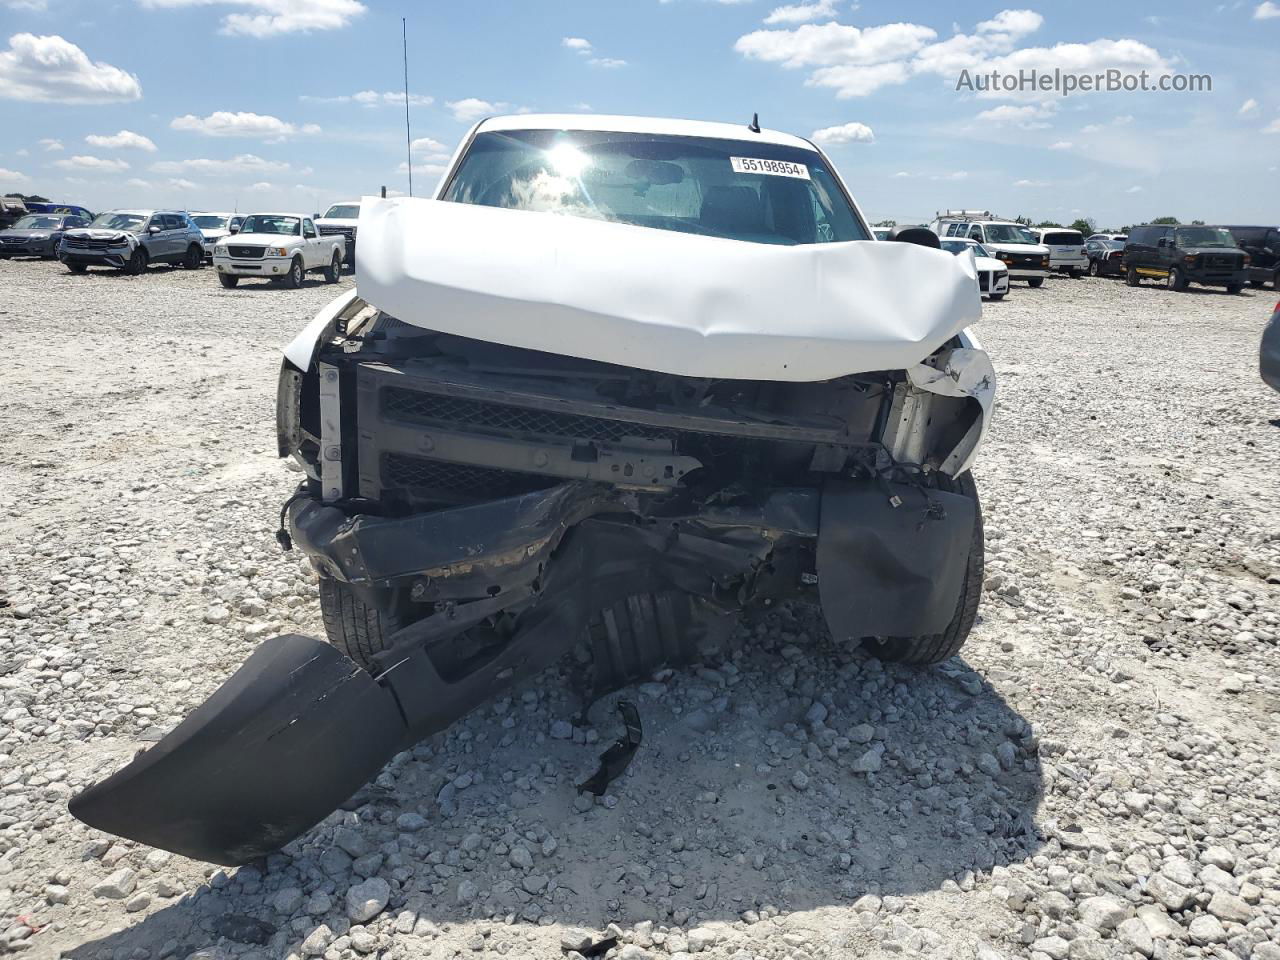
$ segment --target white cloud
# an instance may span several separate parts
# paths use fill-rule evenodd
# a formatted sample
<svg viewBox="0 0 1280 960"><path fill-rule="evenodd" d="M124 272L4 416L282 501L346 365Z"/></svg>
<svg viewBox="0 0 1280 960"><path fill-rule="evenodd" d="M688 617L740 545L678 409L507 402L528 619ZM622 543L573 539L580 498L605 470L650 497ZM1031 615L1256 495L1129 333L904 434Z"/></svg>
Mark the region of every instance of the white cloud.
<svg viewBox="0 0 1280 960"><path fill-rule="evenodd" d="M182 190L191 190L199 188L197 184L189 180L181 178L172 178L166 181L167 185L174 188Z"/></svg>
<svg viewBox="0 0 1280 960"><path fill-rule="evenodd" d="M1273 121L1261 130L1265 134L1280 134L1280 119L1278 119Z"/></svg>
<svg viewBox="0 0 1280 960"><path fill-rule="evenodd" d="M967 171L954 171L947 173L931 175L929 179L937 181L961 181L967 179L969 175Z"/></svg>
<svg viewBox="0 0 1280 960"><path fill-rule="evenodd" d="M92 146L111 149L131 148L143 150L147 152L155 152L157 148L153 141L142 135L126 130L121 130L115 135L89 135L85 137L85 142Z"/></svg>
<svg viewBox="0 0 1280 960"><path fill-rule="evenodd" d="M817 2L786 5L775 8L763 21L766 25L781 24L806 23L821 19L833 18L837 15L836 6L836 0L815 0Z"/></svg>
<svg viewBox="0 0 1280 960"><path fill-rule="evenodd" d="M563 46L570 49L585 55L590 53L592 49L592 43L585 38L577 37L564 37L561 42Z"/></svg>
<svg viewBox="0 0 1280 960"><path fill-rule="evenodd" d="M447 170L447 162L425 162L413 164L413 172L437 176L441 175ZM397 172L404 174L408 172L409 168L406 162L402 161L397 168ZM428 158L430 161L436 158Z"/></svg>
<svg viewBox="0 0 1280 960"><path fill-rule="evenodd" d="M298 125L280 120L274 116L243 112L217 111L204 118L190 114L174 118L170 125L175 130L194 132L213 137L238 137L257 138L269 142L277 142L299 134L318 134L322 130L315 124Z"/></svg>
<svg viewBox="0 0 1280 960"><path fill-rule="evenodd" d="M1096 133L1110 127L1124 126L1132 123L1135 118L1131 115L1122 115L1113 118L1105 123L1099 123L1089 124L1081 128L1080 132L1087 134Z"/></svg>
<svg viewBox="0 0 1280 960"><path fill-rule="evenodd" d="M869 143L874 142L874 135L871 127L859 122L850 122L841 125L824 128L814 131L810 138L820 143L829 144Z"/></svg>
<svg viewBox="0 0 1280 960"><path fill-rule="evenodd" d="M602 58L592 58L587 61L590 66L598 67L608 69L618 68L627 66L627 62L625 59L600 57Z"/></svg>
<svg viewBox="0 0 1280 960"><path fill-rule="evenodd" d="M912 177L910 173L906 171L898 171L892 176L895 178L907 178Z"/></svg>
<svg viewBox="0 0 1280 960"><path fill-rule="evenodd" d="M38 141L38 144L46 151L54 152L63 150L64 148L60 140L52 138L45 138Z"/></svg>
<svg viewBox="0 0 1280 960"><path fill-rule="evenodd" d="M265 181L259 181L250 185L247 189L254 192L265 192L275 189L272 183Z"/></svg>
<svg viewBox="0 0 1280 960"><path fill-rule="evenodd" d="M0 183L22 183L29 180L28 176L20 172L0 167Z"/></svg>
<svg viewBox="0 0 1280 960"><path fill-rule="evenodd" d="M1044 104L1016 105L1005 104L982 111L977 115L976 120L1001 125L1014 125L1027 130L1048 128L1049 124L1045 120L1057 110L1056 103L1049 102Z"/></svg>
<svg viewBox="0 0 1280 960"><path fill-rule="evenodd" d="M1133 194L1139 193L1143 191L1143 187L1136 185L1129 187L1126 191L1126 193Z"/></svg>
<svg viewBox="0 0 1280 960"><path fill-rule="evenodd" d="M1068 150L1073 147L1073 143L1071 141L1059 140L1050 145L1049 149L1056 150Z"/></svg>
<svg viewBox="0 0 1280 960"><path fill-rule="evenodd" d="M42 12L46 10L48 6L47 0L3 0L3 5L11 9L16 10L30 12Z"/></svg>
<svg viewBox="0 0 1280 960"><path fill-rule="evenodd" d="M1249 98L1241 105L1238 111L1238 116L1249 116L1254 114L1258 111L1259 105L1257 99Z"/></svg>
<svg viewBox="0 0 1280 960"><path fill-rule="evenodd" d="M55 165L66 169L101 172L120 172L129 168L129 164L122 160L107 158L101 158L89 155L78 155L55 161Z"/></svg>
<svg viewBox="0 0 1280 960"><path fill-rule="evenodd" d="M289 171L289 164L283 162L267 160L252 154L240 154L229 160L198 158L176 161L161 161L153 164L150 168L153 172L173 175L187 172L215 176L277 173Z"/></svg>
<svg viewBox="0 0 1280 960"><path fill-rule="evenodd" d="M172 8L221 5L248 8L251 12L228 13L223 17L220 32L224 34L264 37L288 33L338 29L345 27L368 9L357 0L138 0L144 8Z"/></svg>
<svg viewBox="0 0 1280 960"><path fill-rule="evenodd" d="M299 95L299 101L321 103L353 103L368 107L387 106L403 106L405 99L404 91L390 91L382 92L366 90L349 95L341 95L326 97L307 95ZM429 106L435 102L433 96L410 93L409 102L411 106Z"/></svg>
<svg viewBox="0 0 1280 960"><path fill-rule="evenodd" d="M1270 0L1265 0L1256 7L1253 15L1254 19L1262 20L1280 17L1280 6Z"/></svg>
<svg viewBox="0 0 1280 960"><path fill-rule="evenodd" d="M94 104L138 100L141 96L141 86L136 76L107 63L91 61L81 48L59 36L36 36L29 33L19 33L10 37L8 50L0 51L0 98L33 102L51 102L71 104Z"/></svg>
<svg viewBox="0 0 1280 960"><path fill-rule="evenodd" d="M1013 186L1022 188L1035 187L1044 187L1051 186L1050 182L1041 180L1025 179L1021 179L1014 182Z"/></svg>
<svg viewBox="0 0 1280 960"><path fill-rule="evenodd" d="M412 140L411 147L414 151L424 150L436 153L447 153L449 148L441 142L429 137L423 137Z"/></svg>
<svg viewBox="0 0 1280 960"><path fill-rule="evenodd" d="M471 122L485 116L500 113L511 105L503 102L491 102L476 98L465 98L461 100L447 102L446 105L457 120L464 122Z"/></svg>
<svg viewBox="0 0 1280 960"><path fill-rule="evenodd" d="M916 52L937 35L931 28L913 24L902 23L862 29L833 22L819 25L805 24L793 30L758 30L740 37L735 44L735 50L750 59L781 63L786 69L843 65L864 66L899 60Z"/></svg>
<svg viewBox="0 0 1280 960"><path fill-rule="evenodd" d="M859 28L833 21L821 24L806 23L793 29L758 30L739 37L734 49L746 58L781 64L785 69L809 69L806 85L833 88L838 98L866 96L886 86L905 83L914 76L934 75L954 84L964 69L974 76L986 75L995 70L1008 75L1031 69L1050 73L1056 68L1074 75L1100 73L1112 68L1130 71L1166 72L1170 65L1158 51L1135 40L1104 40L1017 49L1018 42L1043 26L1043 16L1031 10L1005 10L978 24L973 33L958 32L939 42L934 28L906 22ZM997 89L977 92L979 98L1046 102L1055 95L1042 91L1011 92Z"/></svg>
<svg viewBox="0 0 1280 960"><path fill-rule="evenodd" d="M1035 11L1025 10L1004 10L991 19L978 24L976 29L979 34L990 34L995 33L1018 37L1024 36L1037 30L1043 25L1043 16Z"/></svg>
<svg viewBox="0 0 1280 960"><path fill-rule="evenodd" d="M126 185L143 189L150 189L151 183L145 179L137 178L131 178L126 181Z"/></svg>

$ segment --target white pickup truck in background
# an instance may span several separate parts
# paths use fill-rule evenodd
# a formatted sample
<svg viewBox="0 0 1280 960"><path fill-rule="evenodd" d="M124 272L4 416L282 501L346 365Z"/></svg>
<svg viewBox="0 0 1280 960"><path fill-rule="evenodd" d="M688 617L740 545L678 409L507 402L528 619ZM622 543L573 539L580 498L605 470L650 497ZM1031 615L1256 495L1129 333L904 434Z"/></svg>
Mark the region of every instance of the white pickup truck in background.
<svg viewBox="0 0 1280 960"><path fill-rule="evenodd" d="M337 283L345 256L345 239L339 235L320 235L312 218L295 213L257 213L246 216L235 232L219 240L214 248L213 261L220 282L224 287L234 288L242 278L264 278L295 289L301 286L306 272L323 271L327 283Z"/></svg>
<svg viewBox="0 0 1280 960"><path fill-rule="evenodd" d="M342 235L346 242L346 263L353 271L355 267L356 237L361 204L359 200L337 202L331 205L324 215L316 217L316 226L322 235Z"/></svg>

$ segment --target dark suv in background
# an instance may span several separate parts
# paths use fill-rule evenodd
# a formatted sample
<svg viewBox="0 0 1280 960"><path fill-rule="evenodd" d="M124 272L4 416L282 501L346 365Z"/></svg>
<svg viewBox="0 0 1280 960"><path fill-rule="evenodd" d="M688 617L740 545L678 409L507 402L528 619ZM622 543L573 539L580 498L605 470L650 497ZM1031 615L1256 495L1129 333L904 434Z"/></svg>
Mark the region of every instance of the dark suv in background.
<svg viewBox="0 0 1280 960"><path fill-rule="evenodd" d="M1280 289L1280 228L1273 226L1226 226L1222 228L1230 231L1239 248L1250 256L1249 281L1256 286L1262 286L1269 282L1277 289Z"/></svg>
<svg viewBox="0 0 1280 960"><path fill-rule="evenodd" d="M1162 279L1171 290L1186 290L1190 283L1224 287L1228 293L1239 293L1249 278L1249 256L1237 247L1232 234L1222 227L1195 225L1142 225L1131 228L1124 250L1124 261L1127 285L1137 286L1143 278Z"/></svg>

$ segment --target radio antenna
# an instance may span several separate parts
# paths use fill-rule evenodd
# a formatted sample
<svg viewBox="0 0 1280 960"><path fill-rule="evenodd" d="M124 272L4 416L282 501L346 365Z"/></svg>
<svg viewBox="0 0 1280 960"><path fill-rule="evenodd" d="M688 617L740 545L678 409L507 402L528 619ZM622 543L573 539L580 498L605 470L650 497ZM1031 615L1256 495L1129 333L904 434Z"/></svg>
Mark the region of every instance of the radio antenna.
<svg viewBox="0 0 1280 960"><path fill-rule="evenodd" d="M412 145L410 129L409 94L407 63L407 24L406 19L402 17L402 45L404 72L406 143L408 174L409 196L413 197L412 158Z"/></svg>
<svg viewBox="0 0 1280 960"><path fill-rule="evenodd" d="M753 113L753 117L751 122L748 126L749 130L754 133L760 133L761 131L758 118L758 113Z"/></svg>

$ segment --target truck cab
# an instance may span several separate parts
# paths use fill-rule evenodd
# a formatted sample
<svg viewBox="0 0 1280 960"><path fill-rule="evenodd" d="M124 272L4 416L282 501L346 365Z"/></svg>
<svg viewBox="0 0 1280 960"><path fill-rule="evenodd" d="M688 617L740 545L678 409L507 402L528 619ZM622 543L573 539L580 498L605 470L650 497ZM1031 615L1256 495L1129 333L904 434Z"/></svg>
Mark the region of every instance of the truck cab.
<svg viewBox="0 0 1280 960"><path fill-rule="evenodd" d="M346 264L354 271L357 228L361 205L359 199L333 203L324 214L315 218L315 224L322 235L339 235L343 237L346 245Z"/></svg>

